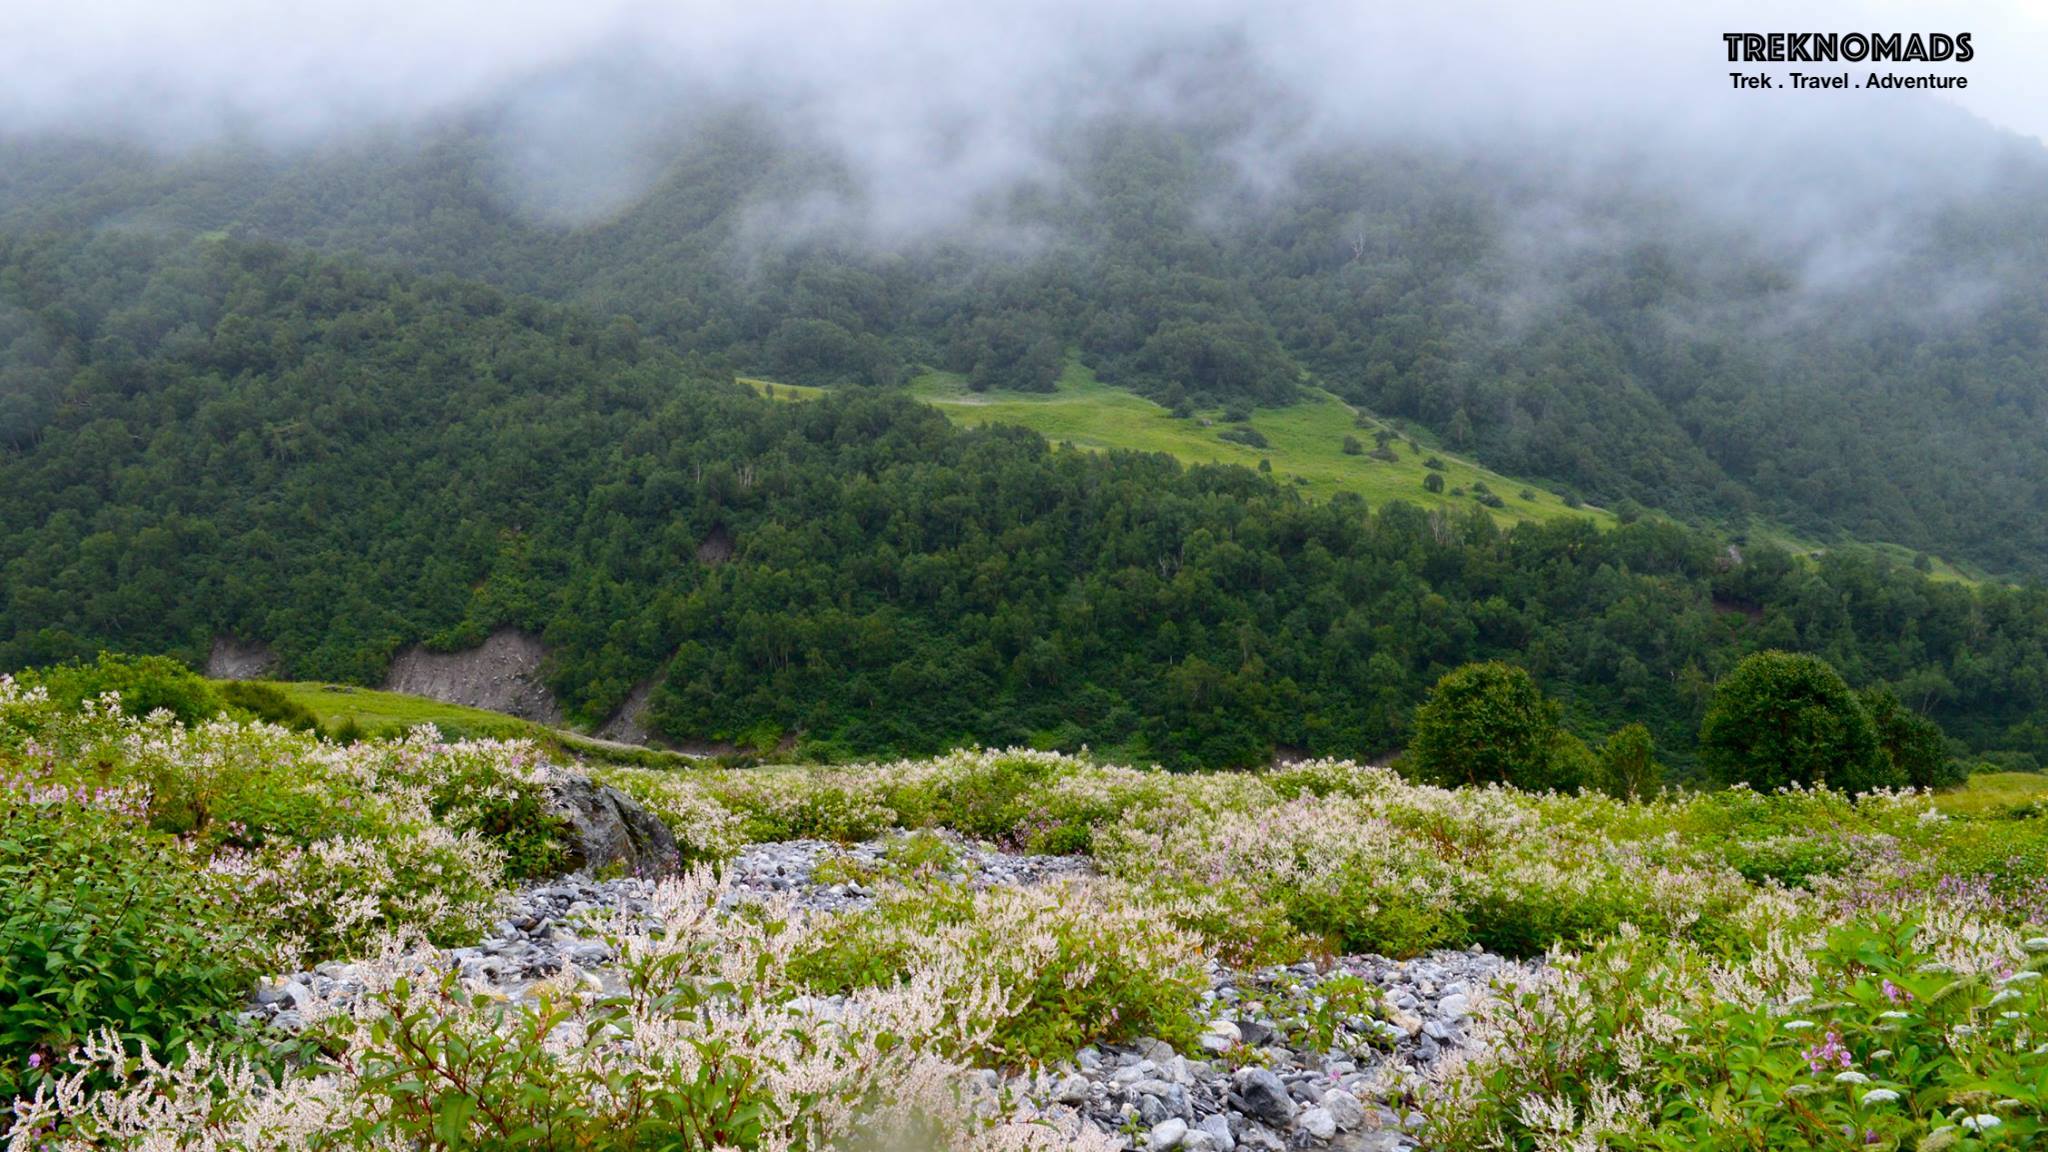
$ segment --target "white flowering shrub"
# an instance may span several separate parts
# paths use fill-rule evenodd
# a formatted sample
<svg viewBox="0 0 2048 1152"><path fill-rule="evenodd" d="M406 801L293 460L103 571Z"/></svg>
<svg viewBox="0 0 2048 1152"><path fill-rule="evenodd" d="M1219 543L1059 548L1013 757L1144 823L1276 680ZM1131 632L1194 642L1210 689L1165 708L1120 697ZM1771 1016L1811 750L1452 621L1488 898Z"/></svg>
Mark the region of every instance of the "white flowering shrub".
<svg viewBox="0 0 2048 1152"><path fill-rule="evenodd" d="M353 781L359 791L372 796L402 797L437 824L453 832L481 837L502 854L505 874L518 880L560 874L571 860L561 823L547 811L546 789L553 772L537 746L528 741L486 740L444 742L432 726L421 726L397 740L362 742L338 750L332 769L337 777Z"/></svg>
<svg viewBox="0 0 2048 1152"><path fill-rule="evenodd" d="M320 959L358 956L393 930L410 929L443 946L474 944L492 922L503 886L501 854L474 832L455 833L437 824L398 827L373 837L337 836L304 844L270 843L253 852L221 851L209 861L206 871L233 886L246 912L266 923L278 969Z"/></svg>
<svg viewBox="0 0 2048 1152"><path fill-rule="evenodd" d="M1482 1008L1479 1042L1439 1069L1424 1098L1429 1140L1440 1146L1482 1150L1844 1148L2038 1147L2048 1136L2048 1049L2041 1044L2048 1019L2040 972L2048 966L2048 937L2029 938L1928 902L1909 914L1764 926L1747 956L1717 957L1688 945L1628 931L1584 955L1558 954L1542 973L1496 993Z"/></svg>
<svg viewBox="0 0 2048 1152"><path fill-rule="evenodd" d="M562 828L546 809L545 792L551 770L532 743L513 741L444 742L431 727L394 739L343 746L276 726L220 721L181 725L162 712L140 718L125 715L112 697L67 710L9 680L0 689L0 764L55 786L134 789L142 798L140 815L160 834L176 837L214 876L238 886L241 902L267 925L281 955L337 956L355 954L383 933L409 927L445 944L473 941L492 916L497 899L510 881L561 872L569 860Z"/></svg>
<svg viewBox="0 0 2048 1152"><path fill-rule="evenodd" d="M959 1002L970 1004L990 980L1000 1004L971 1013L979 1027L940 1042L945 1054L998 1066L1066 1058L1083 1044L1155 1036L1180 1044L1192 1044L1197 1029L1196 1008L1207 985L1198 938L1165 922L1121 884L1071 883L968 893L937 882L891 887L870 909L838 915L813 926L812 936L790 959L789 977L811 992L841 993L902 983L921 970L949 971L954 957L975 957L974 967L960 970Z"/></svg>
<svg viewBox="0 0 2048 1152"><path fill-rule="evenodd" d="M556 771L526 742L446 741L430 730L344 747L272 726L133 717L108 698L69 707L0 677L0 1088L18 1094L8 1152L95 1148L1049 1148L1088 1145L1070 1115L1012 1115L968 1070L1062 1058L1086 1043L1150 1035L1192 1042L1209 962L1274 963L1337 952L1410 953L1475 944L1547 962L1476 1003L1482 1036L1440 1068L1420 1097L1434 1146L1498 1150L2027 1147L2041 1143L2048 1030L2038 973L2048 962L2048 823L2021 813L1950 819L1918 793L1672 792L1649 800L1418 785L1385 768L1322 760L1254 772L1181 775L1027 750L970 750L922 761L772 770L589 769L657 814L700 870L654 890L653 925L621 915L607 930L619 966L603 980L568 970L518 1004L451 978L435 948L477 940L512 884L565 862L543 799ZM1094 879L976 893L908 860L860 878L879 895L867 908L832 914L724 907L716 868L753 839L863 840L894 829L944 829L1019 849L1092 856ZM364 994L317 1005L301 1064L253 1056L222 1029L255 968L374 955ZM44 957L92 931L104 973L50 994Z"/></svg>
<svg viewBox="0 0 2048 1152"><path fill-rule="evenodd" d="M816 924L788 909L752 919L720 914L718 882L702 870L661 885L654 896L659 930L613 936L626 980L612 993L570 974L540 988L531 1003L513 1005L437 971L433 955L394 947L367 969L364 992L351 1000L318 1002L312 1010L329 1056L303 1070L275 1072L200 1049L175 1062L134 1055L113 1039L97 1039L81 1052L80 1066L16 1104L10 1152L72 1152L111 1147L241 1150L382 1149L418 1147L569 1149L777 1149L904 1148L1016 1150L1111 1147L1069 1113L1012 1114L946 1052L977 1052L1028 999L973 950L995 935L1025 927L1019 955L1042 947L1030 914L991 906L982 933L960 932L929 948L899 982L855 990L831 1010L786 977L789 963L810 942Z"/></svg>

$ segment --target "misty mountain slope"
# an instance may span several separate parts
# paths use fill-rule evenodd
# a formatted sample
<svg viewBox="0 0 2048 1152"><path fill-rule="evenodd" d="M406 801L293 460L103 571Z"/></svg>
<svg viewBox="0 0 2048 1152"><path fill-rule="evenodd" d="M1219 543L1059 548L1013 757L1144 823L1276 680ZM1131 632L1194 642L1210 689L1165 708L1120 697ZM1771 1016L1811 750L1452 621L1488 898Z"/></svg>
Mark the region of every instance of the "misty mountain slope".
<svg viewBox="0 0 2048 1152"><path fill-rule="evenodd" d="M594 723L652 677L651 724L662 735L755 744L795 734L817 755L909 753L971 741L1117 749L1187 767L1261 762L1277 747L1369 756L1399 745L1414 704L1448 666L1510 654L1540 674L1590 732L1643 718L1682 764L1709 684L1746 651L1769 645L1823 652L1858 683L1889 683L1970 747L2046 754L2048 611L2038 590L1941 586L1904 567L1846 554L1804 564L1764 547L1730 570L1717 539L1651 520L1601 531L1575 518L1503 532L1484 516L1433 516L1401 503L1368 511L1352 496L1315 503L1245 467L1185 468L1162 455L1060 451L1021 428L955 429L932 407L860 387L797 405L766 400L633 333L630 323L446 278L417 278L232 238L184 242L111 232L0 239L8 408L0 456L0 666L39 664L112 648L203 655L218 635L269 644L287 677L376 683L403 647L463 648L508 625L543 637L549 682L573 718ZM731 542L729 559L699 553L714 534Z"/></svg>
<svg viewBox="0 0 2048 1152"><path fill-rule="evenodd" d="M1378 414L1415 420L1490 466L1614 503L1625 499L1737 527L1753 515L1822 539L1837 533L1896 543L2017 575L2048 570L2047 347L2040 296L2048 170L2039 149L1958 117L1931 116L1828 143L1829 123L1795 124L1761 143L1797 192L1732 185L1706 160L1647 145L1636 162L1528 143L1482 156L1415 141L1308 142L1260 153L1262 129L1219 115L1177 122L1101 116L1076 126L1037 177L986 191L944 227L881 226L859 171L770 121L738 113L677 127L650 143L630 195L598 202L561 172L538 178L502 123L480 114L428 137L270 155L223 147L159 158L102 145L15 142L0 182L0 227L22 234L52 227L181 234L222 229L469 278L633 318L638 330L717 374L756 373L801 383L893 385L921 363L962 371L979 387L1046 389L1071 346L1104 378L1165 402L1285 403L1301 375ZM1902 179L1864 153L1922 146L1947 170Z"/></svg>

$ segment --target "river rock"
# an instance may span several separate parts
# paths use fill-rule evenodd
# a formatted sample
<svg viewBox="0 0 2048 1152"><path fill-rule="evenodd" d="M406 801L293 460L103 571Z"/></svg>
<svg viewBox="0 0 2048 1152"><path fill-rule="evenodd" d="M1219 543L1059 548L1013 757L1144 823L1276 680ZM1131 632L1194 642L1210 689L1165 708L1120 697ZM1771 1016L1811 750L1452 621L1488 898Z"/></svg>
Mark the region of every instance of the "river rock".
<svg viewBox="0 0 2048 1152"><path fill-rule="evenodd" d="M1341 1088L1326 1091L1322 1098L1322 1108L1329 1114L1337 1129L1348 1132L1364 1123L1365 1115L1363 1105L1355 1095Z"/></svg>
<svg viewBox="0 0 2048 1152"><path fill-rule="evenodd" d="M594 874L616 869L638 877L665 877L677 875L681 869L680 855L673 834L660 820L623 793L580 776L562 776L548 783L548 802L551 813L568 824L570 840L581 866Z"/></svg>
<svg viewBox="0 0 2048 1152"><path fill-rule="evenodd" d="M1283 1128L1292 1123L1297 1115L1297 1105L1278 1076L1265 1068L1245 1068L1238 1073L1235 1087L1236 1095L1242 1102L1243 1111L1249 1115L1274 1126Z"/></svg>

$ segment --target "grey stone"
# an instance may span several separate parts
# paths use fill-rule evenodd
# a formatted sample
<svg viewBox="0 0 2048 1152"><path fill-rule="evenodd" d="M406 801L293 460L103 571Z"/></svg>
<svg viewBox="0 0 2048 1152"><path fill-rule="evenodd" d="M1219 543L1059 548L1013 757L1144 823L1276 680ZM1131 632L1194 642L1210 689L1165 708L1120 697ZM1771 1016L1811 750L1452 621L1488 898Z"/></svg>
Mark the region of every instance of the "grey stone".
<svg viewBox="0 0 2048 1152"><path fill-rule="evenodd" d="M568 824L570 840L580 866L596 872L617 867L636 877L665 877L678 875L682 867L675 837L663 823L635 801L611 787L598 785L584 777L561 777L548 784L549 812Z"/></svg>
<svg viewBox="0 0 2048 1152"><path fill-rule="evenodd" d="M1236 1095L1242 1102L1242 1108L1248 1115L1267 1123L1283 1127L1294 1121L1298 1108L1283 1082L1271 1071L1261 1068L1246 1068L1239 1072L1236 1079Z"/></svg>
<svg viewBox="0 0 2048 1152"><path fill-rule="evenodd" d="M1134 1045L1141 1057L1156 1062L1170 1060L1176 1054L1170 1044L1158 1039L1148 1037L1137 1040Z"/></svg>
<svg viewBox="0 0 2048 1152"><path fill-rule="evenodd" d="M1218 1152L1234 1152L1236 1141L1228 1119L1224 1115L1214 1114L1203 1118L1198 1125L1198 1129L1209 1137Z"/></svg>
<svg viewBox="0 0 2048 1152"><path fill-rule="evenodd" d="M1315 1139L1327 1141L1336 1135L1337 1127L1331 1114L1321 1106L1307 1110L1301 1114L1299 1121L1301 1128Z"/></svg>
<svg viewBox="0 0 2048 1152"><path fill-rule="evenodd" d="M1170 1118L1155 1125L1150 1131L1148 1147L1155 1150L1173 1149L1179 1147L1188 1134L1189 1128L1185 1122L1177 1118Z"/></svg>
<svg viewBox="0 0 2048 1152"><path fill-rule="evenodd" d="M1322 1108L1332 1119L1337 1129L1347 1131L1360 1127L1365 1121L1364 1108L1358 1098L1344 1089L1337 1088L1327 1091L1322 1098Z"/></svg>
<svg viewBox="0 0 2048 1152"><path fill-rule="evenodd" d="M1248 1152L1285 1152L1286 1144L1278 1135L1261 1124L1255 1122L1247 1124L1237 1139L1238 1146Z"/></svg>
<svg viewBox="0 0 2048 1152"><path fill-rule="evenodd" d="M1200 1040L1200 1046L1206 1050L1220 1054L1227 1051L1241 1043L1242 1039L1238 1026L1230 1020L1218 1019L1209 1024Z"/></svg>

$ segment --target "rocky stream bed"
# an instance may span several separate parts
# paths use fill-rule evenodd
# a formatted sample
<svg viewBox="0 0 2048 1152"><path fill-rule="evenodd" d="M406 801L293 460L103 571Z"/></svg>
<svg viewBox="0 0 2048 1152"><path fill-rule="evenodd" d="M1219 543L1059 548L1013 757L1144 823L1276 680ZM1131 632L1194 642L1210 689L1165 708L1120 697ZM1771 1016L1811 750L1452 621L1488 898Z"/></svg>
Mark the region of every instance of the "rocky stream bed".
<svg viewBox="0 0 2048 1152"><path fill-rule="evenodd" d="M1060 1066L1006 1076L991 1069L978 1073L988 1088L1027 1112L1062 1110L1137 1149L1225 1152L1300 1149L1394 1152L1415 1148L1412 1091L1443 1056L1467 1044L1470 1008L1511 961L1478 950L1439 952L1407 961L1352 955L1329 962L1239 972L1210 962L1203 1034L1197 1050L1182 1052L1157 1039L1085 1048ZM489 937L444 955L464 976L517 1000L529 985L574 967L596 985L608 984L614 956L593 925L617 912L646 913L655 880L574 876L525 888L510 898ZM805 841L755 844L727 864L726 906L777 896L828 914L862 906L875 891L857 877L882 868L897 840L847 846ZM287 1032L300 1031L315 1003L347 998L357 982L355 965L330 961L260 986L246 1011L250 1019ZM1086 858L1018 855L948 837L949 878L974 885L1034 884L1091 874ZM1332 1009L1327 987L1356 992L1362 985L1377 992L1377 1012L1349 1014ZM816 1008L830 1014L838 1005L828 996Z"/></svg>

